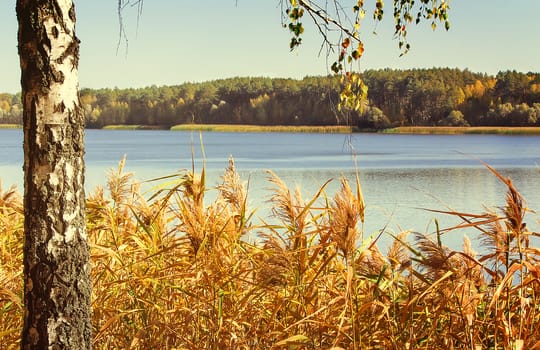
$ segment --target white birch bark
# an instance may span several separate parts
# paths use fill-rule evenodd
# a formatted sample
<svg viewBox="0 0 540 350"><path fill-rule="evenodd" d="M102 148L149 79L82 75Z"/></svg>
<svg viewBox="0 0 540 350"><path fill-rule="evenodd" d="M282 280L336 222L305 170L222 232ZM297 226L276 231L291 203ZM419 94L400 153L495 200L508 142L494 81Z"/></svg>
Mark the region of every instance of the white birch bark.
<svg viewBox="0 0 540 350"><path fill-rule="evenodd" d="M25 213L24 276L25 281L24 296L25 307L24 326L21 342L21 349L90 349L91 344L89 248L87 242L84 212L85 208L84 177L84 120L79 100L78 77L79 41L75 35L75 11L71 0L17 0L17 15L19 23L19 50L21 73L24 133Z"/></svg>

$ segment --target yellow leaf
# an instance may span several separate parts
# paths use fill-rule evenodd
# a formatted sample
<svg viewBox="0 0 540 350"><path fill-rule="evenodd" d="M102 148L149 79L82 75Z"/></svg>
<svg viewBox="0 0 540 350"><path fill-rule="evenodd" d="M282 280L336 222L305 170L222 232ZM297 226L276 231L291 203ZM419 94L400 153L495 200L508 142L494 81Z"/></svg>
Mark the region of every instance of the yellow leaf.
<svg viewBox="0 0 540 350"><path fill-rule="evenodd" d="M309 338L304 335L298 334L300 335L294 335L286 339L282 340L275 344L277 346L282 346L286 345L290 343L301 343L309 341Z"/></svg>

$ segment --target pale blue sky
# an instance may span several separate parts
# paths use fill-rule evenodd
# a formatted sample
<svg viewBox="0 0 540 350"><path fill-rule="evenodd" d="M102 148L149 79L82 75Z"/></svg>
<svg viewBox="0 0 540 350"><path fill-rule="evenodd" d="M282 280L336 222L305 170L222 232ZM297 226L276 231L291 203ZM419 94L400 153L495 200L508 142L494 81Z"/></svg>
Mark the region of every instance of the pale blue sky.
<svg viewBox="0 0 540 350"><path fill-rule="evenodd" d="M279 0L145 0L143 12L138 29L136 12L133 8L124 15L130 48L121 47L117 55L118 23L115 0L75 0L77 13L77 34L81 40L80 87L136 87L180 84L187 81L202 81L235 76L259 76L300 78L306 75L325 75L328 71L325 55L318 57L321 40L316 29L305 18L306 30L303 45L292 54L288 48L290 34L281 27ZM376 28L378 35L371 34L375 28L370 16L366 16L362 32L366 50L362 63L362 69L391 67L396 68L446 67L468 68L472 71L496 74L498 70L540 71L540 0L451 0L450 7L451 30L447 33L441 28L434 32L427 23L409 30L409 40L413 46L411 52L400 59L397 43L392 37L391 1L387 0L387 19ZM0 0L0 92L15 92L19 90L19 67L16 46L17 25L15 11L15 0Z"/></svg>

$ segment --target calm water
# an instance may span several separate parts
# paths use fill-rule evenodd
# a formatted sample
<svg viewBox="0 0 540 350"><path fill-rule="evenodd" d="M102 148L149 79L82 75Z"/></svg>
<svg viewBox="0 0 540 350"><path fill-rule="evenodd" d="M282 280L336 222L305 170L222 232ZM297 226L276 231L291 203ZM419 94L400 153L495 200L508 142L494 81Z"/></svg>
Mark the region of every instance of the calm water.
<svg viewBox="0 0 540 350"><path fill-rule="evenodd" d="M266 201L270 195L265 169L272 169L290 185L298 185L307 199L328 179L334 179L326 190L331 197L339 187L339 178L342 174L352 179L354 175L354 153L358 154L358 164L367 207L365 232L369 234L388 224L389 230L412 229L423 232L431 232L434 228L432 219L437 216L442 226L453 225L455 221L425 211L418 208L444 209L451 207L456 210L481 213L485 206L501 206L504 202L504 186L482 166L480 159L490 164L504 175L510 177L525 197L530 207L540 209L540 137L529 136L475 135L403 135L357 134L351 136L324 134L254 133L207 133L203 135L203 147L198 133L161 131L118 131L88 130L86 135L87 149L87 189L91 190L98 185L103 185L107 170L116 166L123 155L127 156L127 171L133 171L138 179L145 180L169 174L181 169L191 168L193 154L198 169L205 158L210 184L217 184L221 173L228 163L229 156L234 156L237 169L245 180L250 179L250 201L253 207L260 207L259 212L263 216L267 215ZM0 130L0 175L4 188L13 183L22 188L22 130ZM534 230L538 230L538 216L534 213L527 222ZM449 245L457 247L460 240L448 236Z"/></svg>

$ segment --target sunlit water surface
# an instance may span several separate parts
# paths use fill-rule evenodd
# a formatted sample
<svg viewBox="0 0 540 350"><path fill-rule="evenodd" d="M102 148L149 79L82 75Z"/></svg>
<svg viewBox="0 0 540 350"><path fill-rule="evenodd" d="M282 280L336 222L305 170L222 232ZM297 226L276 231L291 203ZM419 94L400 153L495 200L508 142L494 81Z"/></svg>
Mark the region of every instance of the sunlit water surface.
<svg viewBox="0 0 540 350"><path fill-rule="evenodd" d="M116 167L123 155L127 156L126 171L134 172L136 178L142 181L174 173L182 169L190 169L193 164L198 171L205 161L210 186L218 184L230 156L234 157L237 170L245 181L249 181L249 206L267 221L272 209L267 202L271 194L271 185L267 180L267 169L271 169L292 187L299 186L306 200L310 199L328 179L333 179L326 188L325 194L331 198L339 188L339 178L343 175L353 182L355 175L355 155L366 204L366 220L363 233L366 237L386 226L388 233L394 233L407 229L420 232L434 232L436 217L440 227L449 227L459 222L449 217L424 210L431 209L481 213L488 207L504 206L505 186L482 165L481 161L488 163L514 182L532 209L540 209L540 136L470 135L407 135L361 134L346 135L275 133L203 133L156 131L132 131L86 130L87 164L86 188L89 192L99 185L104 185L107 171ZM13 183L22 189L22 130L0 130L0 177L4 189ZM463 232L445 234L444 241L453 248L460 248ZM538 215L532 213L526 221L532 230L539 231ZM389 236L384 233L380 241L385 247ZM156 183L146 183L142 187L148 191ZM474 231L467 231L468 236L476 237ZM211 191L208 195L211 200L216 193Z"/></svg>

